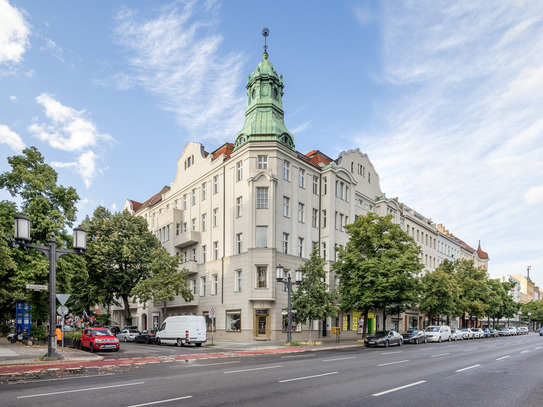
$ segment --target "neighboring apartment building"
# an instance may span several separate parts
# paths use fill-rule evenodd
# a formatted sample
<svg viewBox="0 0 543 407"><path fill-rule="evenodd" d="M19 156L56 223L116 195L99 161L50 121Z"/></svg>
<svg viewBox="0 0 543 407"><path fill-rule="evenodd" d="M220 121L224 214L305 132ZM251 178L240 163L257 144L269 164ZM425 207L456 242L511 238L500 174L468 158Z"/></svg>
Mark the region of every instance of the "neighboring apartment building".
<svg viewBox="0 0 543 407"><path fill-rule="evenodd" d="M519 274L511 276L515 279L520 282L520 303L526 303L530 302L534 300L534 296L535 284L529 277Z"/></svg>
<svg viewBox="0 0 543 407"><path fill-rule="evenodd" d="M441 224L437 224L438 236L438 246L437 250L438 254L438 266L445 260L454 261L460 258L461 248L460 242L456 239L452 233Z"/></svg>

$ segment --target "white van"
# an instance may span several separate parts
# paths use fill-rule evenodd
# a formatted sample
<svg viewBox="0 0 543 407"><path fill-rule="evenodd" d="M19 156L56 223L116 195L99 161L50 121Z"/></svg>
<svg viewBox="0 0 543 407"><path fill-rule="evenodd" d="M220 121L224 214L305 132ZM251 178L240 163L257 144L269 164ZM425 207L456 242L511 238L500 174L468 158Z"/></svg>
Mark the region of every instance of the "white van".
<svg viewBox="0 0 543 407"><path fill-rule="evenodd" d="M165 344L175 344L180 347L186 344L194 344L198 347L205 343L207 339L206 325L204 316L185 315L187 316L177 316L167 317L160 328L156 333L156 341L158 345Z"/></svg>
<svg viewBox="0 0 543 407"><path fill-rule="evenodd" d="M428 326L425 330L425 336L429 342L435 341L433 342L452 341L451 334L451 327L444 325L439 326Z"/></svg>

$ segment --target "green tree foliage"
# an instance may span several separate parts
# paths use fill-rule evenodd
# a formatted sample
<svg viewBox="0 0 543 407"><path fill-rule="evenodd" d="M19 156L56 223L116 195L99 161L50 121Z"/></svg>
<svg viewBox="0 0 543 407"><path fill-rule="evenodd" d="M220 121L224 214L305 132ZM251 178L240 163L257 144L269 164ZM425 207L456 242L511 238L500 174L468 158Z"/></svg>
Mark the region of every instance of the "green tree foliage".
<svg viewBox="0 0 543 407"><path fill-rule="evenodd" d="M472 317L480 318L484 317L489 309L487 298L491 295L489 286L487 282L486 270L480 268L476 268L473 261L463 259L455 262L456 268L456 273L462 294L457 304L457 313L463 316L466 314Z"/></svg>
<svg viewBox="0 0 543 407"><path fill-rule="evenodd" d="M427 272L421 279L421 292L419 309L426 314L431 322L433 316L438 316L443 315L450 316L454 315L455 311L460 295L460 288L455 273L455 263L445 259L433 272Z"/></svg>
<svg viewBox="0 0 543 407"><path fill-rule="evenodd" d="M58 174L53 168L44 163L44 158L34 146L23 150L22 154L8 158L8 162L11 166L11 171L0 174L0 188L6 190L20 202L19 210L14 202L4 201L0 203L0 278L1 285L0 294L0 313L3 318L14 316L14 299L25 299L32 302L32 318L39 323L48 319L48 293L30 291L25 288L26 284L48 284L49 262L43 254L35 249L21 250L13 239L13 231L14 216L18 211L31 219L31 236L33 243L48 246L53 232L59 248L71 247L72 237L68 229L72 227L76 213L76 203L80 199L74 188L58 185ZM71 293L73 278L84 272L85 266L84 259L74 255L66 255L59 259L57 266L57 293Z"/></svg>
<svg viewBox="0 0 543 407"><path fill-rule="evenodd" d="M337 316L339 307L336 304L337 296L335 292L330 292L326 280L325 261L318 253L318 246L314 245L310 258L301 266L302 274L302 281L297 290L292 295L293 308L297 311L293 316L294 321L298 323L305 323L309 320L309 339L311 342L311 335L312 321L317 320L322 320L329 316L333 317Z"/></svg>
<svg viewBox="0 0 543 407"><path fill-rule="evenodd" d="M419 259L420 249L412 238L405 233L399 225L393 223L391 214L383 217L370 212L366 215L359 217L353 224L345 226L350 237L345 248L337 248L338 259L332 268L339 277L339 285L338 289L341 299L341 308L348 310L362 310L364 314L364 326L368 326L368 311L372 309L384 310L388 307L400 308L416 302L419 288L418 275L424 267Z"/></svg>
<svg viewBox="0 0 543 407"><path fill-rule="evenodd" d="M533 323L539 323L539 324L543 323L543 300L539 300L535 301L532 301L528 303L522 304L523 320L527 322L530 321ZM528 317L528 312L530 312L532 316Z"/></svg>
<svg viewBox="0 0 543 407"><path fill-rule="evenodd" d="M188 285L188 270L185 268L180 269L180 264L183 258L181 254L173 256L168 253L163 247L155 251L150 268L150 276L144 280L140 280L132 290L131 295L142 302L146 302L152 300L156 302L163 302L163 315L166 315L166 301L173 301L176 296L181 296L185 301L189 302L193 300L193 294Z"/></svg>

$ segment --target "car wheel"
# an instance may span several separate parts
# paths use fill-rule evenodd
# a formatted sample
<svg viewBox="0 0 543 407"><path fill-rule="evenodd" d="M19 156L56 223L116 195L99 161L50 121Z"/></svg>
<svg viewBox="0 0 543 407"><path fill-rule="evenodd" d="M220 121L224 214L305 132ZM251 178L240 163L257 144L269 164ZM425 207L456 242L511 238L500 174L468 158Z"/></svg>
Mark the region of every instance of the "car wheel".
<svg viewBox="0 0 543 407"><path fill-rule="evenodd" d="M451 342L452 338L451 340L451 336L449 336L448 341L449 342Z"/></svg>
<svg viewBox="0 0 543 407"><path fill-rule="evenodd" d="M419 343L419 339L417 337L415 340L415 344L418 344Z"/></svg>
<svg viewBox="0 0 543 407"><path fill-rule="evenodd" d="M438 343L441 343L442 339L441 340L441 335L438 339Z"/></svg>
<svg viewBox="0 0 543 407"><path fill-rule="evenodd" d="M403 344L403 339L400 339L398 345L399 346L401 347Z"/></svg>
<svg viewBox="0 0 543 407"><path fill-rule="evenodd" d="M162 345L161 339L159 338L157 338L156 343L156 344L160 346L161 345Z"/></svg>
<svg viewBox="0 0 543 407"><path fill-rule="evenodd" d="M184 345L182 340L183 339L179 338L177 340L177 345L178 347L182 347Z"/></svg>
<svg viewBox="0 0 543 407"><path fill-rule="evenodd" d="M390 341L386 340L384 345L386 349L387 348L389 347L389 342Z"/></svg>
<svg viewBox="0 0 543 407"><path fill-rule="evenodd" d="M126 335L123 339L125 343L127 342L127 338Z"/></svg>
<svg viewBox="0 0 543 407"><path fill-rule="evenodd" d="M95 350L94 345L92 342L90 342L89 347L89 351L92 353L94 353Z"/></svg>
<svg viewBox="0 0 543 407"><path fill-rule="evenodd" d="M113 351L118 352L120 348L117 348Z"/></svg>
<svg viewBox="0 0 543 407"><path fill-rule="evenodd" d="M424 337L424 343L426 344L428 340L427 341L427 337Z"/></svg>
<svg viewBox="0 0 543 407"><path fill-rule="evenodd" d="M145 340L145 344L149 344L150 341L149 337L146 337Z"/></svg>

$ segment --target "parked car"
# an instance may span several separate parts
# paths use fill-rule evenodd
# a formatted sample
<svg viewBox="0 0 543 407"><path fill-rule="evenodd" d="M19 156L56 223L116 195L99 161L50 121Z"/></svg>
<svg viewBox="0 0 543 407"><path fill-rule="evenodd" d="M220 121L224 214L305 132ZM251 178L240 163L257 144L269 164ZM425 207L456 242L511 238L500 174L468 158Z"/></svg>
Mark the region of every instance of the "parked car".
<svg viewBox="0 0 543 407"><path fill-rule="evenodd" d="M143 330L140 334L135 337L135 342L138 343L145 343L147 344L156 342L156 330Z"/></svg>
<svg viewBox="0 0 543 407"><path fill-rule="evenodd" d="M462 331L463 339L473 339L474 337L474 333L470 330L472 329L466 328L460 328L458 329L461 333Z"/></svg>
<svg viewBox="0 0 543 407"><path fill-rule="evenodd" d="M451 334L451 330L449 326L445 325L440 326L428 326L425 331L426 336L428 341L440 342L445 341L452 341Z"/></svg>
<svg viewBox="0 0 543 407"><path fill-rule="evenodd" d="M120 327L116 326L107 326L108 329L115 335L116 335L121 331Z"/></svg>
<svg viewBox="0 0 543 407"><path fill-rule="evenodd" d="M511 334L508 328L502 328L498 330L499 337L500 336L510 336Z"/></svg>
<svg viewBox="0 0 543 407"><path fill-rule="evenodd" d="M527 335L529 332L527 327L519 327L518 330L518 334L521 335Z"/></svg>
<svg viewBox="0 0 543 407"><path fill-rule="evenodd" d="M490 336L493 337L498 337L499 335L499 331L496 329L490 329Z"/></svg>
<svg viewBox="0 0 543 407"><path fill-rule="evenodd" d="M411 343L418 344L419 342L426 343L427 341L424 331L416 329L410 329L402 333L403 341L405 343Z"/></svg>
<svg viewBox="0 0 543 407"><path fill-rule="evenodd" d="M519 335L518 334L518 332L516 328L514 327L509 327L507 328L510 332L510 335L513 336Z"/></svg>
<svg viewBox="0 0 543 407"><path fill-rule="evenodd" d="M165 344L175 344L180 347L186 344L194 344L198 347L205 343L207 338L206 322L204 316L185 315L187 316L174 316L166 318L160 328L156 333L156 340L158 345Z"/></svg>
<svg viewBox="0 0 543 407"><path fill-rule="evenodd" d="M539 335L542 336L543 336L543 329L542 327L539 331Z"/></svg>
<svg viewBox="0 0 543 407"><path fill-rule="evenodd" d="M118 338L114 336L112 332L106 328L87 328L82 331L80 346L82 348L89 348L90 352L105 350L109 350L118 351L120 347Z"/></svg>
<svg viewBox="0 0 543 407"><path fill-rule="evenodd" d="M120 340L118 341L123 340L124 342L131 341L135 341L135 337L141 333L138 330L126 328L124 328L117 334L117 338Z"/></svg>
<svg viewBox="0 0 543 407"><path fill-rule="evenodd" d="M364 340L364 344L366 347L381 346L388 347L395 344L402 347L403 341L403 337L396 331L391 330L389 331L377 331L375 332Z"/></svg>
<svg viewBox="0 0 543 407"><path fill-rule="evenodd" d="M473 331L474 338L478 339L482 339L485 338L484 331L480 328L471 328L472 333Z"/></svg>
<svg viewBox="0 0 543 407"><path fill-rule="evenodd" d="M464 339L463 332L458 329L451 329L451 337L453 341L462 340Z"/></svg>

